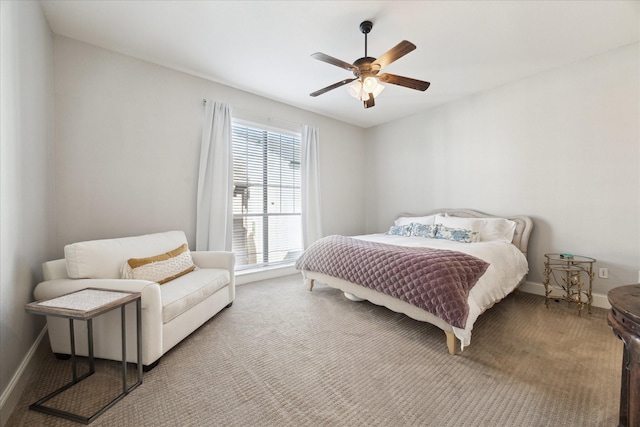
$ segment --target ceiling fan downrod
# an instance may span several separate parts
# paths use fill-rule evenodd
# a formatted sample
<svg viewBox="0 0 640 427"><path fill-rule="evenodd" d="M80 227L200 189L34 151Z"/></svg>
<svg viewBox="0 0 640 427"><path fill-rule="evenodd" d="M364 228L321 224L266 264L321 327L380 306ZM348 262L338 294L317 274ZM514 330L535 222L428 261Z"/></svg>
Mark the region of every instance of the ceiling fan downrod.
<svg viewBox="0 0 640 427"><path fill-rule="evenodd" d="M365 35L365 50L364 57L368 57L367 52L367 35L371 30L374 24L370 21L364 21L360 24L360 28L361 32Z"/></svg>

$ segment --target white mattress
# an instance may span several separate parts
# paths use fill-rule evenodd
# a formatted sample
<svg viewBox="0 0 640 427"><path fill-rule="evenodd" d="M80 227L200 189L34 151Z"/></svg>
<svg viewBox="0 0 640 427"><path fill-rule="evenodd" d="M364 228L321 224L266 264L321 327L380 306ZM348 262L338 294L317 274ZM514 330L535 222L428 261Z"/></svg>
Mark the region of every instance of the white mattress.
<svg viewBox="0 0 640 427"><path fill-rule="evenodd" d="M453 327L454 334L461 342L461 348L470 344L472 328L478 317L486 310L502 299L515 289L528 272L528 262L523 253L513 244L502 241L495 241L472 243L463 243L441 239L432 239L420 237L408 237L380 234L353 236L357 239L402 246L427 247L441 249L453 250L466 253L488 262L490 265L486 271L471 290L469 296L469 315L464 329Z"/></svg>

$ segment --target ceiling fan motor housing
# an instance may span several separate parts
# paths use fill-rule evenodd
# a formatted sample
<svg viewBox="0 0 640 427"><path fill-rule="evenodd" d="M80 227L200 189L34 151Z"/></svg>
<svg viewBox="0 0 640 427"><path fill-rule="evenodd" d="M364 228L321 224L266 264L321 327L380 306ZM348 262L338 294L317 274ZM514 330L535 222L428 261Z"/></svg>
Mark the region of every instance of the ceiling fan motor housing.
<svg viewBox="0 0 640 427"><path fill-rule="evenodd" d="M358 59L353 64L358 68L353 71L354 76L359 77L365 76L364 77L376 75L380 70L382 68L378 65L372 65L376 58L366 56Z"/></svg>

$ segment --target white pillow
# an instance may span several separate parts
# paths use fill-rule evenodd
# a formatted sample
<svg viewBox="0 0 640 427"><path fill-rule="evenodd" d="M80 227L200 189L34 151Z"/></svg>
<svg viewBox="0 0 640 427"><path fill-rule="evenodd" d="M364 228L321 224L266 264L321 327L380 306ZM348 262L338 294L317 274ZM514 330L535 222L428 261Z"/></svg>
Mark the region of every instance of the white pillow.
<svg viewBox="0 0 640 427"><path fill-rule="evenodd" d="M468 229L472 231L476 231L480 233L480 241L493 241L497 240L504 241L511 243L516 229L516 222L502 218L466 218L454 217L446 215L445 217L440 216L436 218L435 223L444 225L448 227Z"/></svg>
<svg viewBox="0 0 640 427"><path fill-rule="evenodd" d="M426 216L400 216L395 220L394 225L398 226L407 225L414 223L429 225L433 225L436 215L430 215Z"/></svg>
<svg viewBox="0 0 640 427"><path fill-rule="evenodd" d="M503 218L482 218L484 225L480 232L482 241L502 240L511 243L515 234L516 226L516 222Z"/></svg>
<svg viewBox="0 0 640 427"><path fill-rule="evenodd" d="M441 224L447 227L452 228L457 228L469 230L473 232L481 232L483 225L479 219L475 218L467 218L448 216L437 215L435 218L435 224Z"/></svg>

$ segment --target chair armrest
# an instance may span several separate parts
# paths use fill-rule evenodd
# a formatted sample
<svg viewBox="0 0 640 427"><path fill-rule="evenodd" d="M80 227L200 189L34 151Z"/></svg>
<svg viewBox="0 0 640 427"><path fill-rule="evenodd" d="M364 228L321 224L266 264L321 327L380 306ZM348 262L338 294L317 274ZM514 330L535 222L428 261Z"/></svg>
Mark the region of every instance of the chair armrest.
<svg viewBox="0 0 640 427"><path fill-rule="evenodd" d="M232 301L235 299L235 255L233 252L223 251L191 251L192 258L195 264L200 268L214 268L227 270L229 273L229 300Z"/></svg>
<svg viewBox="0 0 640 427"><path fill-rule="evenodd" d="M231 274L234 272L235 264L235 255L233 252L217 251L191 251L191 255L195 264L196 265L201 268L216 268L229 270Z"/></svg>

